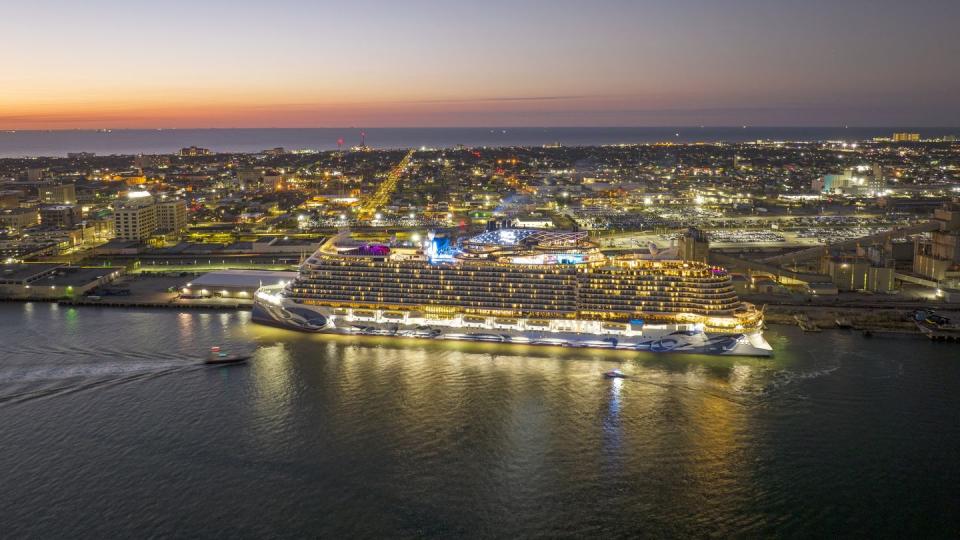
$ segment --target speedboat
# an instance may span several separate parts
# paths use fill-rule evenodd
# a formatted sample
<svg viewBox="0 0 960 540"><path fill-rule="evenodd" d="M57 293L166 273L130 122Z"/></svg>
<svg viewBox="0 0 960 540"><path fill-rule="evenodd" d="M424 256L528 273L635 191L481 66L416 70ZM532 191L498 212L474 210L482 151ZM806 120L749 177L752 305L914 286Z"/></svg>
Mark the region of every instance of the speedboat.
<svg viewBox="0 0 960 540"><path fill-rule="evenodd" d="M241 363L246 361L253 355L242 353L235 353L231 354L226 352L221 351L220 347L216 346L211 348L209 355L204 361L204 363L209 365L224 364L232 364Z"/></svg>
<svg viewBox="0 0 960 540"><path fill-rule="evenodd" d="M615 370L608 371L604 373L604 378L627 378L628 376L623 373L620 369L613 369Z"/></svg>

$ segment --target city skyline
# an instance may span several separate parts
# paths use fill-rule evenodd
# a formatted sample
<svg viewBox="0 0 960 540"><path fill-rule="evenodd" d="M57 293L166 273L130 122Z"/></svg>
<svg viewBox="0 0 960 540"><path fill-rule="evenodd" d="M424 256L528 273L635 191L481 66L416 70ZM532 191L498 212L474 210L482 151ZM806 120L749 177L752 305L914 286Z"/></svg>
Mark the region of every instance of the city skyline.
<svg viewBox="0 0 960 540"><path fill-rule="evenodd" d="M283 0L266 9L248 2L166 3L161 7L102 0L81 7L46 1L10 6L0 28L15 45L0 54L6 69L0 76L0 129L193 128L269 127L662 126L731 125L864 126L890 125L943 126L960 125L960 105L952 98L960 88L960 75L948 68L960 50L960 41L951 34L950 23L960 15L960 4L933 0L912 4L861 1L792 3L746 0L731 2L605 2L598 4L544 2L464 4L355 2L348 5Z"/></svg>

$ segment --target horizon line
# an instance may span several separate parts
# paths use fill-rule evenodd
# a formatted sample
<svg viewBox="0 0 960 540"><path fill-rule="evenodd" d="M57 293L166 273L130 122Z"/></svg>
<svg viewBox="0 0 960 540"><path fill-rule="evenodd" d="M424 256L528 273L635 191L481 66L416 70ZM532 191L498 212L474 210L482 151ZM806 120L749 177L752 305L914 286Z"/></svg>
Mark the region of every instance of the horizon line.
<svg viewBox="0 0 960 540"><path fill-rule="evenodd" d="M779 124L715 125L681 125L600 125L582 126L568 125L546 126L528 125L506 126L501 125L429 126L297 126L246 127L242 126L222 127L99 127L77 128L48 128L44 129L32 128L21 129L17 128L0 128L0 133L35 132L87 132L110 131L158 131L191 130L195 131L240 130L277 130L334 129L362 130L373 129L383 130L420 129L442 130L447 129L480 129L497 130L520 129L753 129L757 128L814 129L960 129L960 125L849 125L801 125Z"/></svg>

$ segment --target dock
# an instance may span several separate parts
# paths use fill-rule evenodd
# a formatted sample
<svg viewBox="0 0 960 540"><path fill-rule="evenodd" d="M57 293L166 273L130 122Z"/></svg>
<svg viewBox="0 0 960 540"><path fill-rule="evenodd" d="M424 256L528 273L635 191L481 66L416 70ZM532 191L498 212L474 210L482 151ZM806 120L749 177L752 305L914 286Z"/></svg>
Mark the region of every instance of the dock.
<svg viewBox="0 0 960 540"><path fill-rule="evenodd" d="M157 308L190 309L233 310L247 310L252 309L252 302L243 303L238 301L206 301L202 300L190 301L181 300L165 302L129 300L109 299L92 300L87 298L68 300L57 300L56 304L71 306L88 306L122 308Z"/></svg>
<svg viewBox="0 0 960 540"><path fill-rule="evenodd" d="M925 322L916 321L915 323L920 332L932 341L941 342L960 342L960 328L952 326L948 328L938 327Z"/></svg>

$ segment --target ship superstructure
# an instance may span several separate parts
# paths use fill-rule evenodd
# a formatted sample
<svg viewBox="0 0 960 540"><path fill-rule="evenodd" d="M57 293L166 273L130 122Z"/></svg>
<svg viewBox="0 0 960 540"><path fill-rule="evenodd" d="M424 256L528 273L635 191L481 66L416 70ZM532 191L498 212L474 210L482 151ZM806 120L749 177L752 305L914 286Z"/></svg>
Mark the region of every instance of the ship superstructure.
<svg viewBox="0 0 960 540"><path fill-rule="evenodd" d="M262 288L256 295L254 321L307 331L627 349L769 356L772 351L762 336L762 312L738 299L726 270L697 262L651 259L636 255L606 256L588 241L586 233L521 229L494 229L450 245L448 239L432 235L420 246L402 248L359 242L342 233L330 239L302 264L298 278L281 287Z"/></svg>

